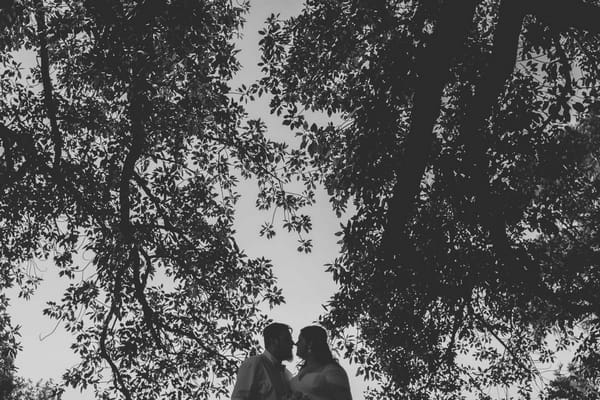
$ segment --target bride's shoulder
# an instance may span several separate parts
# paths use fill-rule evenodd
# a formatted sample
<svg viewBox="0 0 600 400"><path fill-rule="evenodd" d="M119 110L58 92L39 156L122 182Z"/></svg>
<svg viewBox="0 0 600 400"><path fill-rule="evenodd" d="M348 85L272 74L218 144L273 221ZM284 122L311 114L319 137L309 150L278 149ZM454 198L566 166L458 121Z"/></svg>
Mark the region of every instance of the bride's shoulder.
<svg viewBox="0 0 600 400"><path fill-rule="evenodd" d="M348 381L348 377L343 367L336 363L330 363L324 368L323 373L328 381L335 384L342 385L346 385Z"/></svg>

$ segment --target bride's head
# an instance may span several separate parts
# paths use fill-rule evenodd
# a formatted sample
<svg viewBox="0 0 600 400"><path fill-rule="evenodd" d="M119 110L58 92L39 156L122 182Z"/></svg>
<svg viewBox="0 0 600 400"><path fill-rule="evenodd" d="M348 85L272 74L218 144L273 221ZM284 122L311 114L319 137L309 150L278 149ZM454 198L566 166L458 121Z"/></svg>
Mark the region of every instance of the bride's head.
<svg viewBox="0 0 600 400"><path fill-rule="evenodd" d="M328 364L335 361L334 360L328 344L327 333L321 326L314 325L302 328L299 334L297 345L297 355L304 360L313 360L321 364Z"/></svg>

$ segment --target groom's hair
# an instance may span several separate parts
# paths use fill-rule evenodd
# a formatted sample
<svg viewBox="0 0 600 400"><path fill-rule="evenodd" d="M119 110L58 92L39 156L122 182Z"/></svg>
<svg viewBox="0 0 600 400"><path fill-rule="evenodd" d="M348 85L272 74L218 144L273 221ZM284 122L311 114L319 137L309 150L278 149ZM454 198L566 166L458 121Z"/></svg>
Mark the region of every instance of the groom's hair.
<svg viewBox="0 0 600 400"><path fill-rule="evenodd" d="M268 348L274 340L279 340L283 334L287 332L291 332L291 327L285 324L275 322L268 325L263 331L263 335L265 348Z"/></svg>

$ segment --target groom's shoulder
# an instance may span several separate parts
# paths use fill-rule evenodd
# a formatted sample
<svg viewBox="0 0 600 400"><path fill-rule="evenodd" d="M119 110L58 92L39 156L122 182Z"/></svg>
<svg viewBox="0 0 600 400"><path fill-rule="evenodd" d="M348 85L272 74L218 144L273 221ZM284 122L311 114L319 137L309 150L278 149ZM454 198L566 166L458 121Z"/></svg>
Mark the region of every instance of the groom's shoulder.
<svg viewBox="0 0 600 400"><path fill-rule="evenodd" d="M242 362L242 367L245 366L250 367L248 366L253 366L259 364L262 360L262 355L260 354L256 354L248 357Z"/></svg>

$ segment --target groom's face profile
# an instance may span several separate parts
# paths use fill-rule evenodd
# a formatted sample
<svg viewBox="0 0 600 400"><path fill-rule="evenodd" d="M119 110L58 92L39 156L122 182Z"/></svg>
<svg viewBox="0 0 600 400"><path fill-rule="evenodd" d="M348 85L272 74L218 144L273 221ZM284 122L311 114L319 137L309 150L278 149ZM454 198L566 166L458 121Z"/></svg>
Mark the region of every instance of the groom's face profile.
<svg viewBox="0 0 600 400"><path fill-rule="evenodd" d="M286 331L281 333L277 340L272 344L274 344L273 355L277 358L282 361L291 361L293 358L292 348L293 346L293 341L291 335L289 331Z"/></svg>

